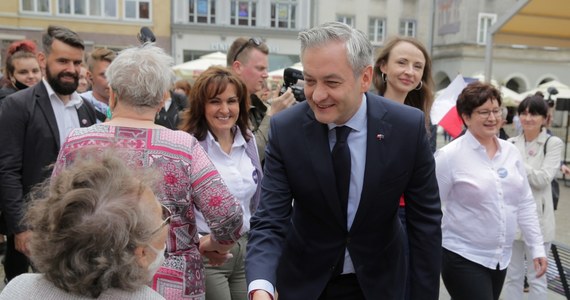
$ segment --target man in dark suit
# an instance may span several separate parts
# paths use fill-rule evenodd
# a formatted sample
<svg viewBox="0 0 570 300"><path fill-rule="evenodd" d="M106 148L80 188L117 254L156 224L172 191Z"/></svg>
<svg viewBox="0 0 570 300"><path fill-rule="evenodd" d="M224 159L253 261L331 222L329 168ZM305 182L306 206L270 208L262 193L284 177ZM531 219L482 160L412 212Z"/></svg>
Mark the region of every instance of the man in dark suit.
<svg viewBox="0 0 570 300"><path fill-rule="evenodd" d="M298 104L272 118L267 149L260 207L252 218L246 262L246 273L251 299L274 299L275 289L281 300L304 299L403 299L407 265L404 249L404 233L398 217L399 197L405 194L410 251L411 299L438 299L441 252L441 211L433 157L428 142L423 115L419 110L367 93L372 80L373 50L367 36L343 23L331 22L300 33L302 62L304 69L306 102Z"/></svg>
<svg viewBox="0 0 570 300"><path fill-rule="evenodd" d="M155 117L155 124L163 126L173 130L177 130L180 122L180 113L189 106L188 100L186 96L172 91L170 91L170 99L166 100L164 105L159 112L158 111Z"/></svg>
<svg viewBox="0 0 570 300"><path fill-rule="evenodd" d="M70 131L74 128L93 125L96 121L94 108L83 101L75 91L78 85L80 66L83 58L84 44L76 33L66 28L51 25L42 38L43 52L38 55L38 59L45 72L44 79L36 85L8 96L0 107L0 140L4 144L0 148L0 208L1 212L0 225L7 237L7 248L4 266L7 281L28 271L27 248L26 244L30 233L21 221L25 212L26 198L32 187L41 182L51 174L49 166L55 162L61 145Z"/></svg>

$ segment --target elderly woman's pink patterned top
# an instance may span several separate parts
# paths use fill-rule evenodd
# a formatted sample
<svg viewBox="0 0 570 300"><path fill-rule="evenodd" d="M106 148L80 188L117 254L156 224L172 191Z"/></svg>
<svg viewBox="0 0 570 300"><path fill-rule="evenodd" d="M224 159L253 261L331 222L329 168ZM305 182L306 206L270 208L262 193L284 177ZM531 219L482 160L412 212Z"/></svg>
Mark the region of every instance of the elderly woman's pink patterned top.
<svg viewBox="0 0 570 300"><path fill-rule="evenodd" d="M114 147L121 150L128 164L141 167L151 166L161 171L164 180L156 194L158 200L169 208L173 213L167 243L167 258L153 279L152 287L167 299L204 299L204 268L198 248L199 241L195 223L194 206L200 209L206 218L214 238L220 242L227 243L237 240L242 223L242 212L239 204L230 193L202 147L198 144L197 140L187 133L168 129L147 129L113 126L98 124L87 128L78 128L71 132L61 150L54 169L54 174L72 162L75 150L87 147L105 148Z"/></svg>

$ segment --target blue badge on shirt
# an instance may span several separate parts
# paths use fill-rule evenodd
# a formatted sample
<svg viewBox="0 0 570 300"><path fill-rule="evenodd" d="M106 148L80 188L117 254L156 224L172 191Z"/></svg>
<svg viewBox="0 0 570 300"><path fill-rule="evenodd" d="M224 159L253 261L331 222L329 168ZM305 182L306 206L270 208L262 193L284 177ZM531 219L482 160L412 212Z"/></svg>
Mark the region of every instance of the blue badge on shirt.
<svg viewBox="0 0 570 300"><path fill-rule="evenodd" d="M507 177L508 173L508 171L504 168L502 167L498 169L497 172L500 178L504 178Z"/></svg>

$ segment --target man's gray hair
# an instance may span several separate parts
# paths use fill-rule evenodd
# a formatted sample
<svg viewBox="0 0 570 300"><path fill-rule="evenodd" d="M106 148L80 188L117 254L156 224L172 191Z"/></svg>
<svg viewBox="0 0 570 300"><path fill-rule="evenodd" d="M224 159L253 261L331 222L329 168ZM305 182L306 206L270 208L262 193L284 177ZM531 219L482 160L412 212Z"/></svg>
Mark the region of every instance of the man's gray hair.
<svg viewBox="0 0 570 300"><path fill-rule="evenodd" d="M174 74L171 68L173 64L173 59L160 48L151 43L147 43L141 46L130 48L123 50L119 54L108 67L105 73L110 86L117 98L116 101L123 101L127 104L135 108L158 108L162 101L164 93L168 92L172 86L174 79Z"/></svg>
<svg viewBox="0 0 570 300"><path fill-rule="evenodd" d="M338 41L345 43L347 51L347 58L355 76L357 76L368 66L373 64L373 48L368 38L364 33L345 24L340 22L328 22L314 27L310 29L299 33L298 39L301 41L301 60L303 60L303 53L309 48L326 46L329 42Z"/></svg>

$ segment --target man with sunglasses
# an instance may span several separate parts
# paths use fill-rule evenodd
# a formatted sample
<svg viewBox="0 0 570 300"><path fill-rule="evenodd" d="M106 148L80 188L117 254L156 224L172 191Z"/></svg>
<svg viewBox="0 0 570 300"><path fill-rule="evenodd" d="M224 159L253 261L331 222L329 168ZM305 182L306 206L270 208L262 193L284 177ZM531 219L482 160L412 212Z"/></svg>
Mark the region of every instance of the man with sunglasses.
<svg viewBox="0 0 570 300"><path fill-rule="evenodd" d="M289 107L295 103L295 98L290 88L282 95L269 101L272 105L268 107L254 94L262 89L263 83L268 78L268 60L269 50L266 44L260 38L248 38L240 37L235 40L230 47L227 54L227 64L240 78L246 84L251 101L249 113L253 132L257 143L260 161L264 162L265 148L268 139L269 127L269 119L275 114Z"/></svg>

